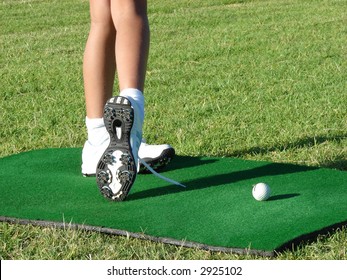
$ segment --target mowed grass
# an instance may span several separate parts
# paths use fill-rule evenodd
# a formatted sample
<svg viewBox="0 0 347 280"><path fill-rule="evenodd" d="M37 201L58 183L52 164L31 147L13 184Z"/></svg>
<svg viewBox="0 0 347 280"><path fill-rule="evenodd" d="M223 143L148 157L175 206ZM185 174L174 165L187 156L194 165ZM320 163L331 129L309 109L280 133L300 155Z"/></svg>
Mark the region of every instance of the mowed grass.
<svg viewBox="0 0 347 280"><path fill-rule="evenodd" d="M149 16L151 27L151 47L146 86L146 116L144 135L149 143L171 143L175 148L178 155L230 156L256 160L268 160L347 170L347 32L346 17L347 1L306 0L229 1L225 0L149 0ZM82 58L89 27L88 0L34 0L30 1L6 0L0 3L0 76L1 80L0 95L0 157L34 149L50 147L81 147L86 139L82 71ZM0 223L0 259L240 259L257 257L217 253L153 243L134 239L66 229L65 230L14 225ZM347 229L343 228L323 237L304 243L294 250L281 253L276 259L347 259Z"/></svg>

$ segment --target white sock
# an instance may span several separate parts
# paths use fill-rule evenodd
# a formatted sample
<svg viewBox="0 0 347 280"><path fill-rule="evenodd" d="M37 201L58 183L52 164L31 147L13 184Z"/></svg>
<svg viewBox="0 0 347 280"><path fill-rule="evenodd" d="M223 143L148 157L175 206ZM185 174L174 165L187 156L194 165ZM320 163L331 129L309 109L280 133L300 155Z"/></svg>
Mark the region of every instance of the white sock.
<svg viewBox="0 0 347 280"><path fill-rule="evenodd" d="M109 140L109 135L104 124L103 118L90 118L86 117L86 124L88 136L88 142L93 146L98 146Z"/></svg>
<svg viewBox="0 0 347 280"><path fill-rule="evenodd" d="M144 110L145 102L143 93L139 90L134 88L126 88L120 92L120 96L128 98L132 103L136 103L139 110L138 112L141 120L143 123L144 117Z"/></svg>

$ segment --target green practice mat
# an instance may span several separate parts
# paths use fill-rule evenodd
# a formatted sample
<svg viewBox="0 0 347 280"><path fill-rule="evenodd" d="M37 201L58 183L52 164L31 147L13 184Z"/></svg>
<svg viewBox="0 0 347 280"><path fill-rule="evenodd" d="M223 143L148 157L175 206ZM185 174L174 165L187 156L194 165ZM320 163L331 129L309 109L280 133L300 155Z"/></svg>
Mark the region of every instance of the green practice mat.
<svg viewBox="0 0 347 280"><path fill-rule="evenodd" d="M173 161L161 174L185 184L188 188L182 188L165 182L151 174L139 174L127 199L123 202L111 202L102 197L96 185L95 177L84 178L80 173L81 149L73 148L54 149L36 150L6 157L0 159L0 188L1 196L0 215L2 221L48 225L62 225L70 223L76 227L110 233L127 235L191 247L240 253L271 255L300 241L324 231L347 224L347 172L328 169L231 158L217 158L177 156ZM260 181L271 185L272 197L268 201L258 202L252 196L252 186Z"/></svg>

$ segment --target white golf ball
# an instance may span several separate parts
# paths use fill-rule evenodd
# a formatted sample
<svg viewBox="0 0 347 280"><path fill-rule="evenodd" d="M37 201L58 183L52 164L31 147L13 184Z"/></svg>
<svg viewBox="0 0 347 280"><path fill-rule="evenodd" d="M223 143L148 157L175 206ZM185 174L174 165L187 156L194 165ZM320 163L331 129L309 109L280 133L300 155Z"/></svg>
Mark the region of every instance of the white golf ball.
<svg viewBox="0 0 347 280"><path fill-rule="evenodd" d="M257 183L257 184L253 186L252 193L253 197L257 200L259 201L263 201L267 200L270 196L271 194L271 190L269 186L267 184L263 183Z"/></svg>

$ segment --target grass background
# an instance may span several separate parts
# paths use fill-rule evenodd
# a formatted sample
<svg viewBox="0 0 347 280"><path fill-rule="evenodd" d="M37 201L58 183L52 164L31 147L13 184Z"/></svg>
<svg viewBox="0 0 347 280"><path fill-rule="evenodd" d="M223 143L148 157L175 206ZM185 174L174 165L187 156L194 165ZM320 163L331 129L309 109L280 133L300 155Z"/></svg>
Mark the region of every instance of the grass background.
<svg viewBox="0 0 347 280"><path fill-rule="evenodd" d="M347 58L347 30L346 17L347 1L337 0L265 0L243 1L221 0L149 0L149 16L151 27L151 47L146 86L146 119L143 136L151 143L171 143L179 155L202 156L232 156L246 159L293 163L347 170ZM88 0L5 0L0 3L0 78L1 82L0 93L0 157L33 149L52 147L82 147L86 136L82 73L82 58L89 27ZM256 257L214 253L124 238L70 230L44 229L18 225L0 224L0 259L227 259ZM347 259L347 228L342 229L279 255L277 259Z"/></svg>

